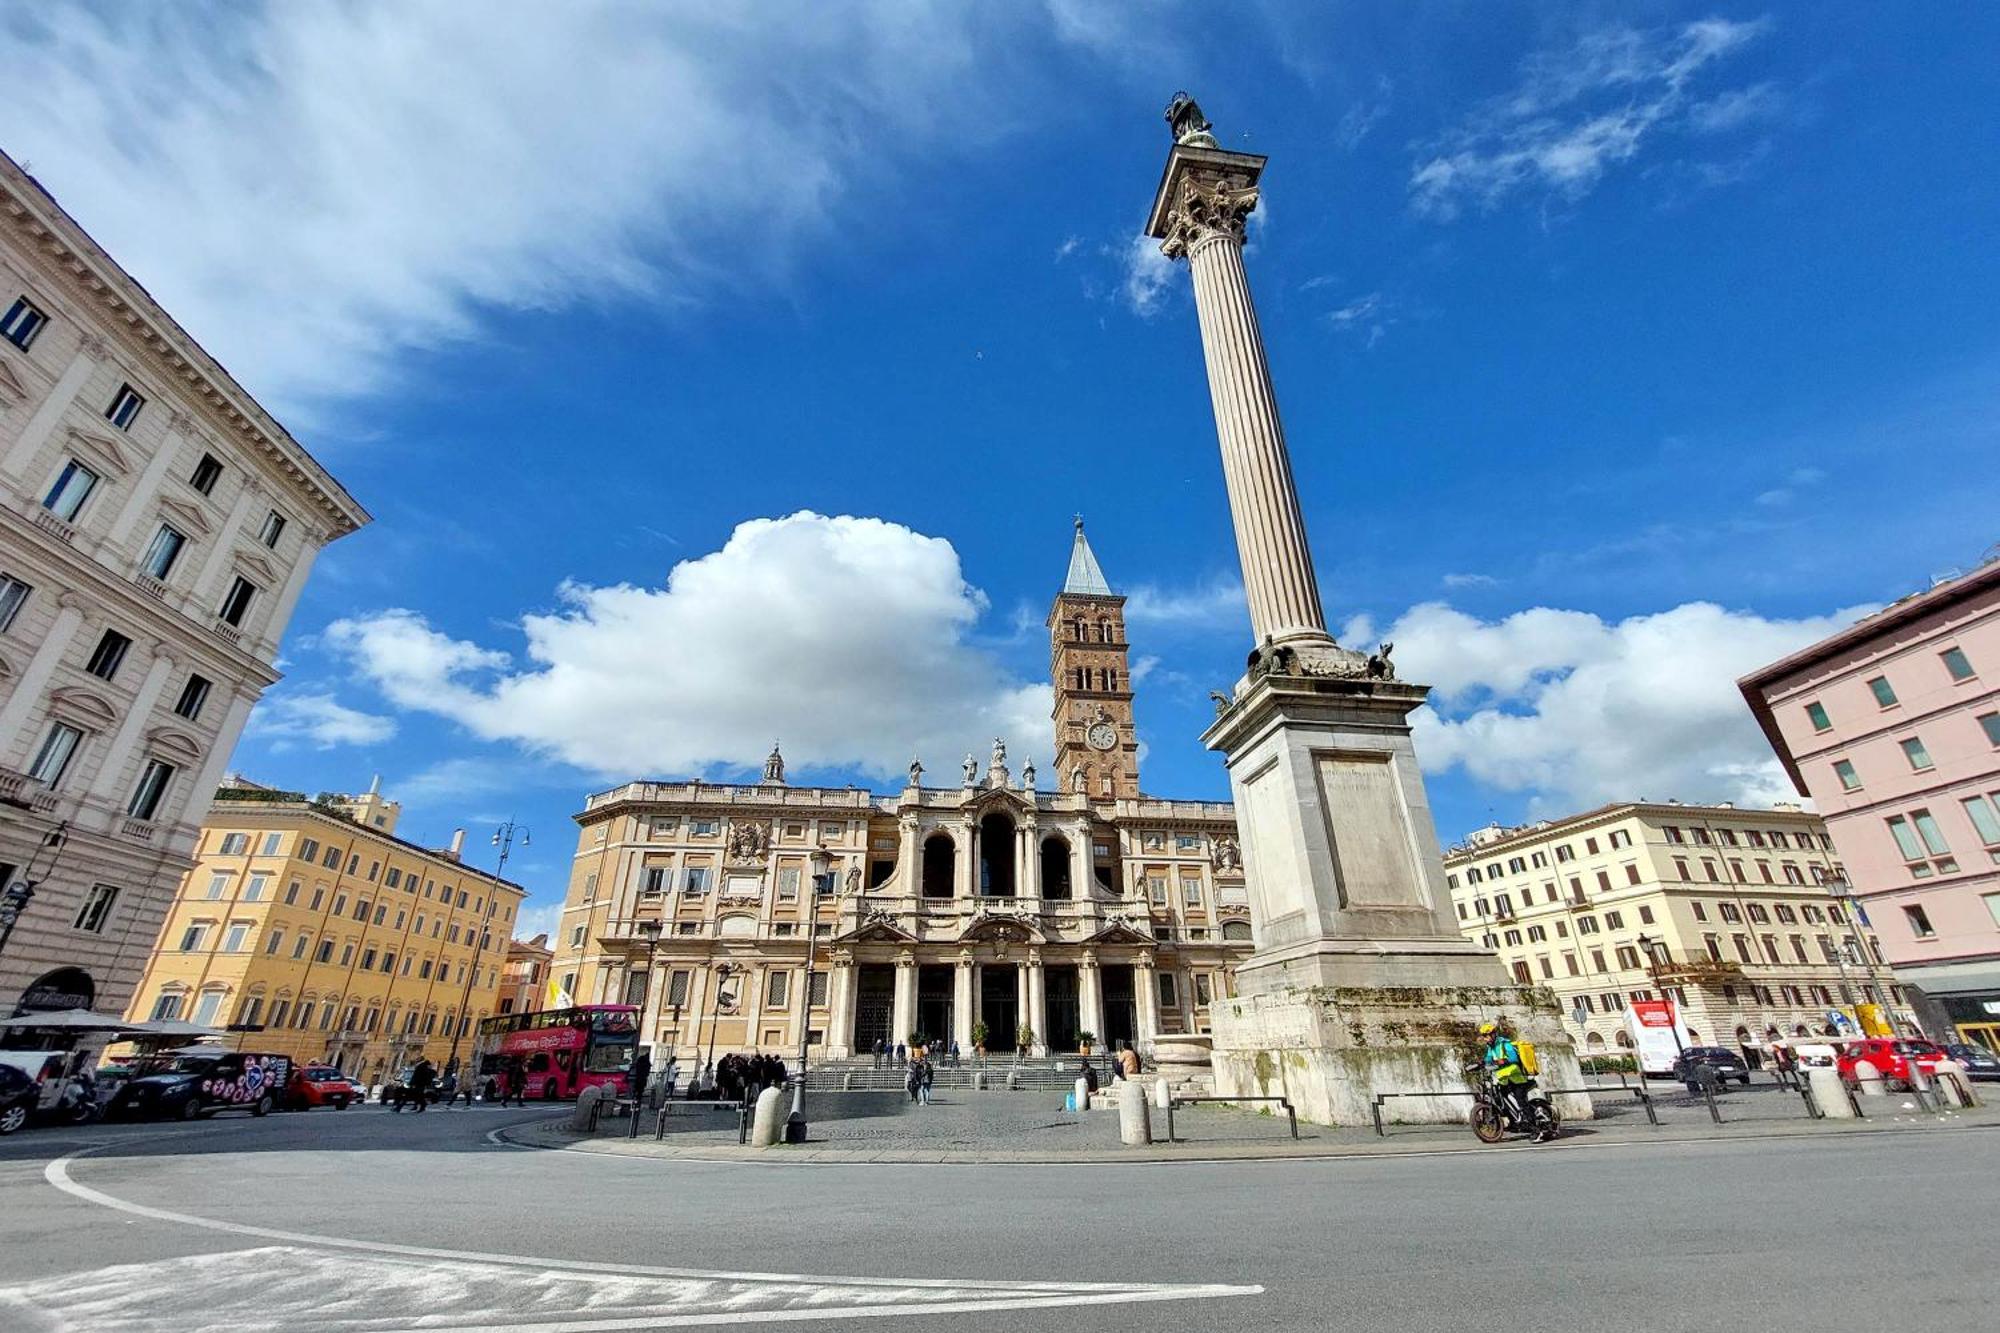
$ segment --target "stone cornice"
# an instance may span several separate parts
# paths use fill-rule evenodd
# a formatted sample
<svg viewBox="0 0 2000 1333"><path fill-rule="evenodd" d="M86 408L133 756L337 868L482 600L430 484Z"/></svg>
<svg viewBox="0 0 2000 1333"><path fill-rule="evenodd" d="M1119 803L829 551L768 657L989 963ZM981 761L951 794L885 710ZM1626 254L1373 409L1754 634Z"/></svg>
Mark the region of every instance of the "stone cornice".
<svg viewBox="0 0 2000 1333"><path fill-rule="evenodd" d="M161 381L173 384L185 400L199 407L219 433L234 439L292 485L323 518L335 537L354 531L371 520L370 514L131 277L9 156L0 151L0 215L45 262L43 271L64 281L80 304L95 307L126 345L141 352Z"/></svg>

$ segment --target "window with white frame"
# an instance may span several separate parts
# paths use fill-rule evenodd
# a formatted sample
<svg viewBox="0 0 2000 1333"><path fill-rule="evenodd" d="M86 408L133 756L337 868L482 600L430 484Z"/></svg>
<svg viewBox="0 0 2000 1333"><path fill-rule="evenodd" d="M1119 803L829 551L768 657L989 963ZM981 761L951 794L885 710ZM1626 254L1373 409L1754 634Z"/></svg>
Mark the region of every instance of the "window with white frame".
<svg viewBox="0 0 2000 1333"><path fill-rule="evenodd" d="M32 592L30 585L10 575L0 574L0 633L9 629Z"/></svg>
<svg viewBox="0 0 2000 1333"><path fill-rule="evenodd" d="M119 894L119 887L98 883L91 887L73 921L73 929L89 933L102 933Z"/></svg>
<svg viewBox="0 0 2000 1333"><path fill-rule="evenodd" d="M105 419L115 426L129 430L147 400L128 383L124 383L105 412Z"/></svg>
<svg viewBox="0 0 2000 1333"><path fill-rule="evenodd" d="M28 771L28 776L52 790L58 786L83 738L83 731L64 723L56 722L51 725Z"/></svg>
<svg viewBox="0 0 2000 1333"><path fill-rule="evenodd" d="M130 817L144 821L153 821L163 804L177 770L176 766L159 759L150 759L147 763L128 805L127 813Z"/></svg>
<svg viewBox="0 0 2000 1333"><path fill-rule="evenodd" d="M163 582L167 579L187 544L187 536L170 524L162 523L141 559L141 569L149 576Z"/></svg>
<svg viewBox="0 0 2000 1333"><path fill-rule="evenodd" d="M0 321L0 335L23 351L28 350L47 321L47 316L26 297L22 296L16 298Z"/></svg>
<svg viewBox="0 0 2000 1333"><path fill-rule="evenodd" d="M100 480L98 473L72 458L67 460L42 502L43 507L65 522L74 522L86 502L94 492Z"/></svg>

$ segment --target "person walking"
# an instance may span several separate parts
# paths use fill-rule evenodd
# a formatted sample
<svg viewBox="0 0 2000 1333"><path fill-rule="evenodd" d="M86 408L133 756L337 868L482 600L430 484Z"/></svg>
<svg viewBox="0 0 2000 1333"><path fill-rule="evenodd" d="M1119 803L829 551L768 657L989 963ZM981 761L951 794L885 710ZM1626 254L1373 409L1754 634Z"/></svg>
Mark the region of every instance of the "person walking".
<svg viewBox="0 0 2000 1333"><path fill-rule="evenodd" d="M886 1040L882 1038L877 1038L872 1045L873 1065L874 1070L880 1070L883 1064L886 1044Z"/></svg>
<svg viewBox="0 0 2000 1333"><path fill-rule="evenodd" d="M950 1067L957 1068L961 1066L961 1048L955 1037L949 1042L948 1057Z"/></svg>
<svg viewBox="0 0 2000 1333"><path fill-rule="evenodd" d="M650 1048L641 1048L632 1064L628 1077L631 1096L636 1114L639 1106L644 1103L651 1072Z"/></svg>
<svg viewBox="0 0 2000 1333"><path fill-rule="evenodd" d="M920 1091L922 1083L920 1060L913 1058L908 1061L906 1068L905 1087L913 1102L921 1102L921 1095Z"/></svg>
<svg viewBox="0 0 2000 1333"><path fill-rule="evenodd" d="M904 1042L899 1040L895 1047L895 1058L898 1063L904 1063L908 1058L908 1049Z"/></svg>
<svg viewBox="0 0 2000 1333"><path fill-rule="evenodd" d="M670 1053L661 1075L660 1099L671 1100L677 1084L679 1068L676 1056Z"/></svg>
<svg viewBox="0 0 2000 1333"><path fill-rule="evenodd" d="M420 1057L417 1064L411 1072L409 1083L410 1098L415 1101L415 1113L421 1113L426 1109L431 1090L437 1079L437 1070L427 1057Z"/></svg>
<svg viewBox="0 0 2000 1333"><path fill-rule="evenodd" d="M501 1093L500 1104L504 1109L511 1098L525 1108L525 1086L526 1080L521 1058L517 1056L506 1061L499 1075L499 1085Z"/></svg>
<svg viewBox="0 0 2000 1333"><path fill-rule="evenodd" d="M926 1056L920 1059L919 1104L927 1106L932 1104L932 1088L934 1080L935 1068L931 1060Z"/></svg>

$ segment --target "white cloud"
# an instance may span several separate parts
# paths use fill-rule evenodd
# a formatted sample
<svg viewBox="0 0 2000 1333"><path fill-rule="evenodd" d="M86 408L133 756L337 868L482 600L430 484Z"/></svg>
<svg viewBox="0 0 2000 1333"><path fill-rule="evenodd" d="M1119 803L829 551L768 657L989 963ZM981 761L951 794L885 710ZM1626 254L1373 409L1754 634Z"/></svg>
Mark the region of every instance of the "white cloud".
<svg viewBox="0 0 2000 1333"><path fill-rule="evenodd" d="M1392 103L1393 82L1387 75L1378 75L1375 90L1375 100L1364 99L1355 102L1344 112L1335 129L1335 137L1342 149L1353 151L1388 112Z"/></svg>
<svg viewBox="0 0 2000 1333"><path fill-rule="evenodd" d="M0 20L11 79L37 92L0 105L0 137L193 334L273 407L294 415L384 384L409 353L476 335L492 309L532 310L635 296L669 307L780 278L800 241L830 232L857 184L876 183L932 144L1023 130L1019 116L994 117L993 105L1037 106L1022 86L1049 63L1008 58L1023 36L1088 52L1102 36L1030 8L906 4L722 6L691 0L649 4L361 0L336 6L280 3L11 7Z"/></svg>
<svg viewBox="0 0 2000 1333"><path fill-rule="evenodd" d="M1736 800L1753 803L1795 797L1734 684L1737 677L1846 626L1871 609L1862 607L1787 621L1697 602L1612 623L1585 612L1535 608L1495 621L1480 621L1441 603L1412 607L1382 636L1394 641L1401 675L1436 686L1432 705L1414 715L1419 755L1429 771L1459 768L1483 786L1535 793L1536 808L1553 814L1620 799Z"/></svg>
<svg viewBox="0 0 2000 1333"><path fill-rule="evenodd" d="M1449 572L1442 576L1441 584L1448 589L1458 589L1478 587L1489 587L1497 585L1499 581L1495 576L1483 573Z"/></svg>
<svg viewBox="0 0 2000 1333"><path fill-rule="evenodd" d="M1722 133L1754 123L1774 119L1784 114L1787 105L1782 95L1771 83L1761 83L1747 88L1731 90L1693 105L1689 110L1689 125L1700 133Z"/></svg>
<svg viewBox="0 0 2000 1333"><path fill-rule="evenodd" d="M1611 167L1634 157L1646 141L1673 127L1717 133L1749 122L1751 104L1776 97L1745 89L1688 107L1688 86L1702 71L1746 46L1770 26L1766 20L1739 23L1714 17L1678 27L1642 30L1618 26L1593 32L1565 50L1539 52L1525 62L1520 86L1485 105L1414 167L1411 182L1412 206L1419 214L1448 222L1470 204L1490 209L1519 188L1538 186L1572 201L1585 195Z"/></svg>
<svg viewBox="0 0 2000 1333"><path fill-rule="evenodd" d="M1076 253L1083 243L1081 237L1070 233L1056 248L1055 257L1059 263Z"/></svg>
<svg viewBox="0 0 2000 1333"><path fill-rule="evenodd" d="M1121 265L1122 276L1119 291L1127 306L1140 317L1150 317L1160 309L1168 294L1175 276L1174 262L1162 253L1157 240L1143 235L1132 237L1123 249L1115 252Z"/></svg>
<svg viewBox="0 0 2000 1333"><path fill-rule="evenodd" d="M1130 674L1131 682L1135 685L1142 683L1159 667L1161 660L1158 655L1141 655L1132 665Z"/></svg>
<svg viewBox="0 0 2000 1333"><path fill-rule="evenodd" d="M1393 314L1394 306L1381 292L1371 292L1354 299L1339 308L1329 312L1326 318L1336 329L1354 333L1364 338L1366 346L1373 347L1395 321Z"/></svg>
<svg viewBox="0 0 2000 1333"><path fill-rule="evenodd" d="M1243 628L1247 634L1248 616L1245 590L1239 578L1222 577L1188 588L1163 588L1152 585L1137 586L1129 593L1125 609L1127 623L1162 628L1209 629Z"/></svg>
<svg viewBox="0 0 2000 1333"><path fill-rule="evenodd" d="M558 939L563 905L562 898L532 899L518 911L512 930L513 937L522 940L531 940L538 935L546 935L553 941Z"/></svg>
<svg viewBox="0 0 2000 1333"><path fill-rule="evenodd" d="M371 745L387 741L396 734L395 721L388 717L368 714L340 704L330 693L308 693L268 696L252 714L246 731L254 738L270 741L275 749L285 749L301 741L321 750L344 745Z"/></svg>
<svg viewBox="0 0 2000 1333"><path fill-rule="evenodd" d="M1000 735L1026 745L1044 732L1051 698L1046 684L1019 681L968 637L987 607L983 595L965 583L952 545L880 519L801 514L745 521L720 550L676 566L666 588L564 586L558 611L524 616L525 666L504 653L448 637L414 612L399 609L338 621L323 636L400 707L451 717L481 739L509 741L600 775L655 776L756 765L778 735L794 768L847 767L873 774L900 773L914 748L937 771Z"/></svg>

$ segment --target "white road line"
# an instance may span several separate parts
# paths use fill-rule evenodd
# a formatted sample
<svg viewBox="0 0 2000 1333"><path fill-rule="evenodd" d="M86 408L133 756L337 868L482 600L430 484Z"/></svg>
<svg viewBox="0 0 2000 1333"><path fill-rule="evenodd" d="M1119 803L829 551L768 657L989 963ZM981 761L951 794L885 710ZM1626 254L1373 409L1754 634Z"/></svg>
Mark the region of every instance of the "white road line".
<svg viewBox="0 0 2000 1333"><path fill-rule="evenodd" d="M201 1217L126 1200L76 1181L69 1172L70 1163L112 1145L102 1145L65 1155L48 1163L43 1178L53 1187L83 1201L150 1220L299 1245L391 1255L404 1258L437 1259L548 1271L613 1274L679 1279L892 1288L963 1290L970 1286L1014 1293L1045 1293L1062 1298L1054 1303L1096 1296L1125 1300L1185 1299L1262 1293L1261 1285L1194 1284L1153 1285L1074 1282L1033 1282L831 1276L748 1271L722 1271L588 1261L554 1261L540 1257L408 1245L295 1231Z"/></svg>

